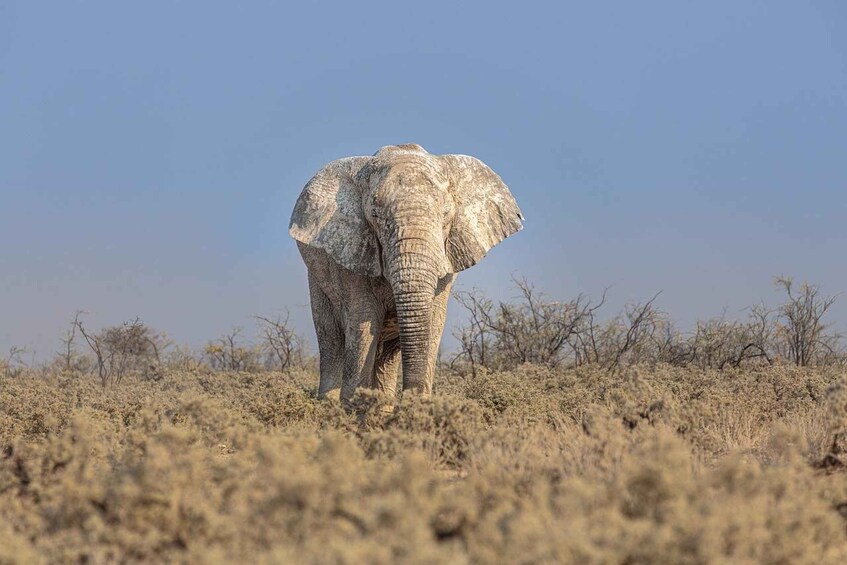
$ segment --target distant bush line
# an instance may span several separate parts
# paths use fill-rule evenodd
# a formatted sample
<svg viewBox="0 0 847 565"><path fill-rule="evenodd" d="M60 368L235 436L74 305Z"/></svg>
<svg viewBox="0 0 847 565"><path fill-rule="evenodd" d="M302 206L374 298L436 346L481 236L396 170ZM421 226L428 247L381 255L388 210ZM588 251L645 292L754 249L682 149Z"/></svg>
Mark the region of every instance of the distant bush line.
<svg viewBox="0 0 847 565"><path fill-rule="evenodd" d="M837 297L824 295L820 285L794 282L793 278L781 276L774 279L784 298L776 307L758 303L745 309L742 319L729 318L726 314L697 322L690 332L681 331L670 315L657 306L661 292L644 301L630 304L620 312L604 318L608 288L596 300L582 294L566 302L551 299L526 279L513 279L519 297L510 301L495 301L478 289L454 292L454 300L465 313L464 319L452 332L458 347L441 355L440 369L461 375L476 375L481 368L490 371L510 370L527 363L555 368L596 367L612 374L626 367L666 364L677 367L721 370L760 366L787 365L802 367L844 366L847 361L843 337L827 317ZM166 370L187 370L257 372L316 368L316 357L290 323L288 313L274 317L254 316L258 331L256 340L245 339L241 326L207 343L199 352L173 343L164 333L150 328L138 318L93 332L85 324L85 313L78 310L61 340L61 348L49 362L34 366L25 362L26 349L14 346L0 362L0 373L13 377L23 371L51 371L56 369L96 375L103 387L118 386L128 373L157 381Z"/></svg>

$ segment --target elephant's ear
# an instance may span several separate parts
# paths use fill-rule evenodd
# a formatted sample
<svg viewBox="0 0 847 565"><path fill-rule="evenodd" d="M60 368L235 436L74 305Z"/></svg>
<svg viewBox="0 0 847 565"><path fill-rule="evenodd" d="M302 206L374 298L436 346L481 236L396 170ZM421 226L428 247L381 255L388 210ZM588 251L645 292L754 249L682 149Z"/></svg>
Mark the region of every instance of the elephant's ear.
<svg viewBox="0 0 847 565"><path fill-rule="evenodd" d="M352 271L369 276L379 276L381 271L378 241L375 234L366 220L362 209L362 188L356 179L358 173L370 161L371 157L351 157L331 162L313 177L304 188L295 205L288 232L294 239L310 246L325 250L338 264Z"/></svg>
<svg viewBox="0 0 847 565"><path fill-rule="evenodd" d="M446 240L446 251L454 273L472 266L481 260L492 247L507 237L522 229L523 215L508 188L497 174L482 162L474 157L462 155L446 155L441 157L445 164L446 171L451 181L451 188L456 208L453 222Z"/></svg>

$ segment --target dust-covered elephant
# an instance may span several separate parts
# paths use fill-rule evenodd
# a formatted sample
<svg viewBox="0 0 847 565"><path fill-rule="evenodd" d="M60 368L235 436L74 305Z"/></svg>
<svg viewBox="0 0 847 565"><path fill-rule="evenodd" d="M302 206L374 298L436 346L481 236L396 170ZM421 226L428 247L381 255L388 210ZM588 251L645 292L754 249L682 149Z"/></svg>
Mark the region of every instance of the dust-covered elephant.
<svg viewBox="0 0 847 565"><path fill-rule="evenodd" d="M477 158L463 155L432 155L417 144L382 147L375 155L343 158L329 163L308 182L297 200L288 232L296 241L307 267L312 309L320 353L320 396L339 394L346 404L358 386L375 387L390 393L395 391L398 368L402 359L403 390L431 395L437 351L444 326L448 298L456 273L477 264L495 244L522 229L522 215L512 195L499 176Z"/></svg>

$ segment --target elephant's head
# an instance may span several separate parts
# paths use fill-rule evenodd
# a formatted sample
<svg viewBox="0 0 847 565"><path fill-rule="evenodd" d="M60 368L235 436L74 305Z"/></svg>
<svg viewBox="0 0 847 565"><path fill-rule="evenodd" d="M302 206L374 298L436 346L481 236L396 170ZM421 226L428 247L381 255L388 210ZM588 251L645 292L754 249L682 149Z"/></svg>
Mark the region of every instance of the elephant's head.
<svg viewBox="0 0 847 565"><path fill-rule="evenodd" d="M522 215L513 197L499 176L478 159L463 155L432 155L416 144L383 147L373 157L352 157L332 162L311 179L297 201L290 224L290 235L302 243L325 250L340 265L352 271L373 277L384 276L390 283L394 292L401 332L404 383L425 378L432 301L437 282L444 275L464 270L480 261L491 247L522 228Z"/></svg>

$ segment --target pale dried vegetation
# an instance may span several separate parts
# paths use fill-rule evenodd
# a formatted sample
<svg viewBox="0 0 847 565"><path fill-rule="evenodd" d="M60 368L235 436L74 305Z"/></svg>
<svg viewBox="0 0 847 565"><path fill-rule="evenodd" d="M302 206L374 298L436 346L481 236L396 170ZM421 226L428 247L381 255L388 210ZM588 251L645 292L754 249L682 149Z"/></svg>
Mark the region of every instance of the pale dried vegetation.
<svg viewBox="0 0 847 565"><path fill-rule="evenodd" d="M548 302L527 286L536 304L484 305L489 314L476 313L488 361L459 357L439 370L433 399L404 398L386 410L396 400L361 390L349 414L336 403L316 400L317 373L282 319L260 319L270 344L239 345L237 332L209 344L202 358L168 344L162 335L129 324L101 331L101 358L76 352L72 342L50 366L30 367L10 355L0 372L0 563L107 562L426 563L847 563L847 383L836 336L817 319L812 345L790 348L791 327L779 311L747 322L710 321L683 338L663 326L665 320L648 301L600 324L586 298L576 305Z"/></svg>

